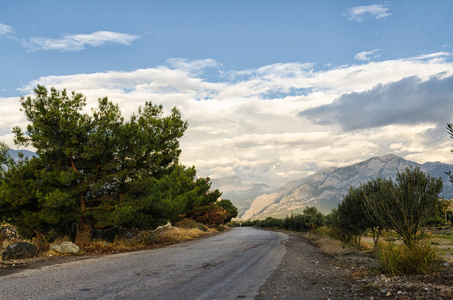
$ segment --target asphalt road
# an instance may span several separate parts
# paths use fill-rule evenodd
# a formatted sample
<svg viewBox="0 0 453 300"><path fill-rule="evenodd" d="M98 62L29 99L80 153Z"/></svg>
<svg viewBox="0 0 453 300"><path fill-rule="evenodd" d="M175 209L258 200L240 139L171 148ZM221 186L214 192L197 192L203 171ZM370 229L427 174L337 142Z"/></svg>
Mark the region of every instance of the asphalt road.
<svg viewBox="0 0 453 300"><path fill-rule="evenodd" d="M236 228L226 233L209 238L158 249L111 255L56 265L42 267L41 269L30 269L9 275L0 277L0 299L123 299L254 299L260 288L280 262L286 250L282 242L288 238L286 234L247 228Z"/></svg>

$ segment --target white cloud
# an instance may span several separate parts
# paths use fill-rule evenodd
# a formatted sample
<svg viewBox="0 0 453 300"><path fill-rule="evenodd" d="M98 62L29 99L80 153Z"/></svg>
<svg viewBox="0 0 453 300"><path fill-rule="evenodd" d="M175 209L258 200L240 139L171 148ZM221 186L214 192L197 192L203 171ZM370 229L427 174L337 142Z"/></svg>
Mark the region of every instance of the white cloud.
<svg viewBox="0 0 453 300"><path fill-rule="evenodd" d="M107 31L98 31L90 34L84 34L64 35L62 39L57 39L38 37L33 37L28 41L24 41L23 45L33 51L40 50L51 50L74 51L84 50L86 46L97 47L110 43L114 43L126 45L130 45L135 40L139 38L140 36Z"/></svg>
<svg viewBox="0 0 453 300"><path fill-rule="evenodd" d="M222 65L216 61L217 60L211 59L189 60L184 58L171 58L173 59L168 59L167 62L168 63L176 69L184 71L191 74L198 74L202 73L205 69L210 68L218 68Z"/></svg>
<svg viewBox="0 0 453 300"><path fill-rule="evenodd" d="M354 58L357 60L362 61L370 61L372 58L371 56L375 53L381 50L379 49L374 49L376 50L368 51L364 51L357 54L356 54ZM375 58L379 57L379 55L378 54L374 56L372 57Z"/></svg>
<svg viewBox="0 0 453 300"><path fill-rule="evenodd" d="M451 57L444 52L403 59L374 62L316 70L313 64L293 63L275 64L253 69L226 73L220 82L214 82L207 79L202 72L192 71L210 67L217 68L221 65L213 60L190 61L178 59L169 61L174 67L161 66L129 72L112 72L43 77L32 82L21 91L28 95L37 83L86 94L89 105L94 106L98 97L107 96L121 107L124 115L128 116L147 100L162 104L168 110L175 105L181 110L183 118L189 121L189 128L181 141L181 163L196 166L200 176L220 177L238 175L277 186L295 178L311 174L320 168L350 164L378 155L393 153L420 162L439 160L447 163L452 161L451 141L444 127L433 121L437 117L448 118L448 109L439 114L438 105L428 109L421 104L422 97L416 95L430 95L423 90L430 87L439 101L452 94L447 81L453 74L453 64L446 59ZM343 125L350 119L363 124L367 122L366 118L357 118L353 115L335 119L329 124L315 124L310 119L299 117L298 112L331 104L337 99L349 99L351 93L372 96L379 100L375 105L385 105L369 120L380 126L360 126L353 130L345 130ZM25 126L24 116L20 113L18 98L0 99L1 140L10 141L12 137L7 135L13 125ZM400 110L412 106L418 111L425 109L430 114L419 118L421 122ZM397 96L392 87L406 86L414 97L406 99ZM362 109L372 109L372 102L368 98L366 105L350 100ZM380 120L378 115L395 117L388 120ZM413 77L405 86L403 78ZM388 101L385 95L391 96L394 101Z"/></svg>
<svg viewBox="0 0 453 300"><path fill-rule="evenodd" d="M346 13L344 15L348 17L348 20L354 20L358 22L362 22L363 21L368 17L373 17L376 19L381 19L385 18L390 15L392 15L388 12L390 8L386 6L388 5L383 5L373 4L375 5L364 6L360 6L348 8Z"/></svg>
<svg viewBox="0 0 453 300"><path fill-rule="evenodd" d="M15 31L14 30L11 26L5 25L0 23L0 35L6 35L11 34Z"/></svg>
<svg viewBox="0 0 453 300"><path fill-rule="evenodd" d="M20 106L19 98L10 97L12 98L0 98L0 141L5 142L8 146L13 147L14 143L14 138L12 132L12 128L15 126L20 126L24 129L27 121L25 116L19 111Z"/></svg>

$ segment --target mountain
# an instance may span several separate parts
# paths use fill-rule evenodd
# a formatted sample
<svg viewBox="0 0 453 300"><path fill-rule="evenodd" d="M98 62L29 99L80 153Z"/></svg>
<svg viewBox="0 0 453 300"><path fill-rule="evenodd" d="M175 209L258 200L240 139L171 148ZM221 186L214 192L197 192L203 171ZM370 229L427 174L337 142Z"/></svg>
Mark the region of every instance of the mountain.
<svg viewBox="0 0 453 300"><path fill-rule="evenodd" d="M448 176L444 173L453 170L453 165L446 164L438 162L421 164L403 159L395 155L387 155L379 157L375 157L359 163L345 167L324 169L314 174L307 177L292 181L286 184L275 193L260 195L254 199L249 209L242 215L241 219L262 219L266 217L284 217L290 214L300 213L308 206L314 206L323 213L327 213L336 208L346 194L350 186L356 187L365 182L378 177L394 179L396 171L403 170L409 166L419 166L421 170L437 177L441 176L444 181L444 188L441 195L448 199L453 198L453 186L449 181Z"/></svg>
<svg viewBox="0 0 453 300"><path fill-rule="evenodd" d="M242 178L235 176L231 177L224 177L215 179L211 179L213 189L219 189L223 193L222 198L230 200L238 209L238 216L241 216L250 206L254 198L261 194L268 193L272 190L268 185L261 183L257 183L247 178Z"/></svg>
<svg viewBox="0 0 453 300"><path fill-rule="evenodd" d="M19 152L22 152L24 156L25 159L25 157L32 158L33 156L37 156L38 155L34 152L26 150L15 150L9 149L8 152L11 157L15 160L19 160Z"/></svg>

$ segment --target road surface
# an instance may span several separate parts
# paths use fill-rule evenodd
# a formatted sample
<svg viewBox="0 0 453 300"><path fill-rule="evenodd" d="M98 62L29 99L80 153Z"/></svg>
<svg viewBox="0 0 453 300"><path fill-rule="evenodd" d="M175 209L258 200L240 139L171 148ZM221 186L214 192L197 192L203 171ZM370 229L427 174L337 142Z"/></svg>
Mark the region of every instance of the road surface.
<svg viewBox="0 0 453 300"><path fill-rule="evenodd" d="M0 298L4 300L11 299L168 299L254 299L260 288L280 262L285 253L286 249L282 242L288 238L286 234L255 229L248 227L244 228L236 228L226 233L209 238L163 248L105 256L56 265L42 267L41 269L30 269L0 277Z"/></svg>

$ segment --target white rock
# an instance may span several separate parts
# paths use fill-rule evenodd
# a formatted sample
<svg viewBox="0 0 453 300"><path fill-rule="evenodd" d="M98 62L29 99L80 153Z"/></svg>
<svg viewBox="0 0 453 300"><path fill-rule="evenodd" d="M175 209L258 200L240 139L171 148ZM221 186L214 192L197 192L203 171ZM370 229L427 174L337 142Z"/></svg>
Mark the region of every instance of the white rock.
<svg viewBox="0 0 453 300"><path fill-rule="evenodd" d="M50 246L50 250L51 250L58 253L67 254L75 254L79 252L80 250L79 246L71 242L65 242L58 244L54 244Z"/></svg>

